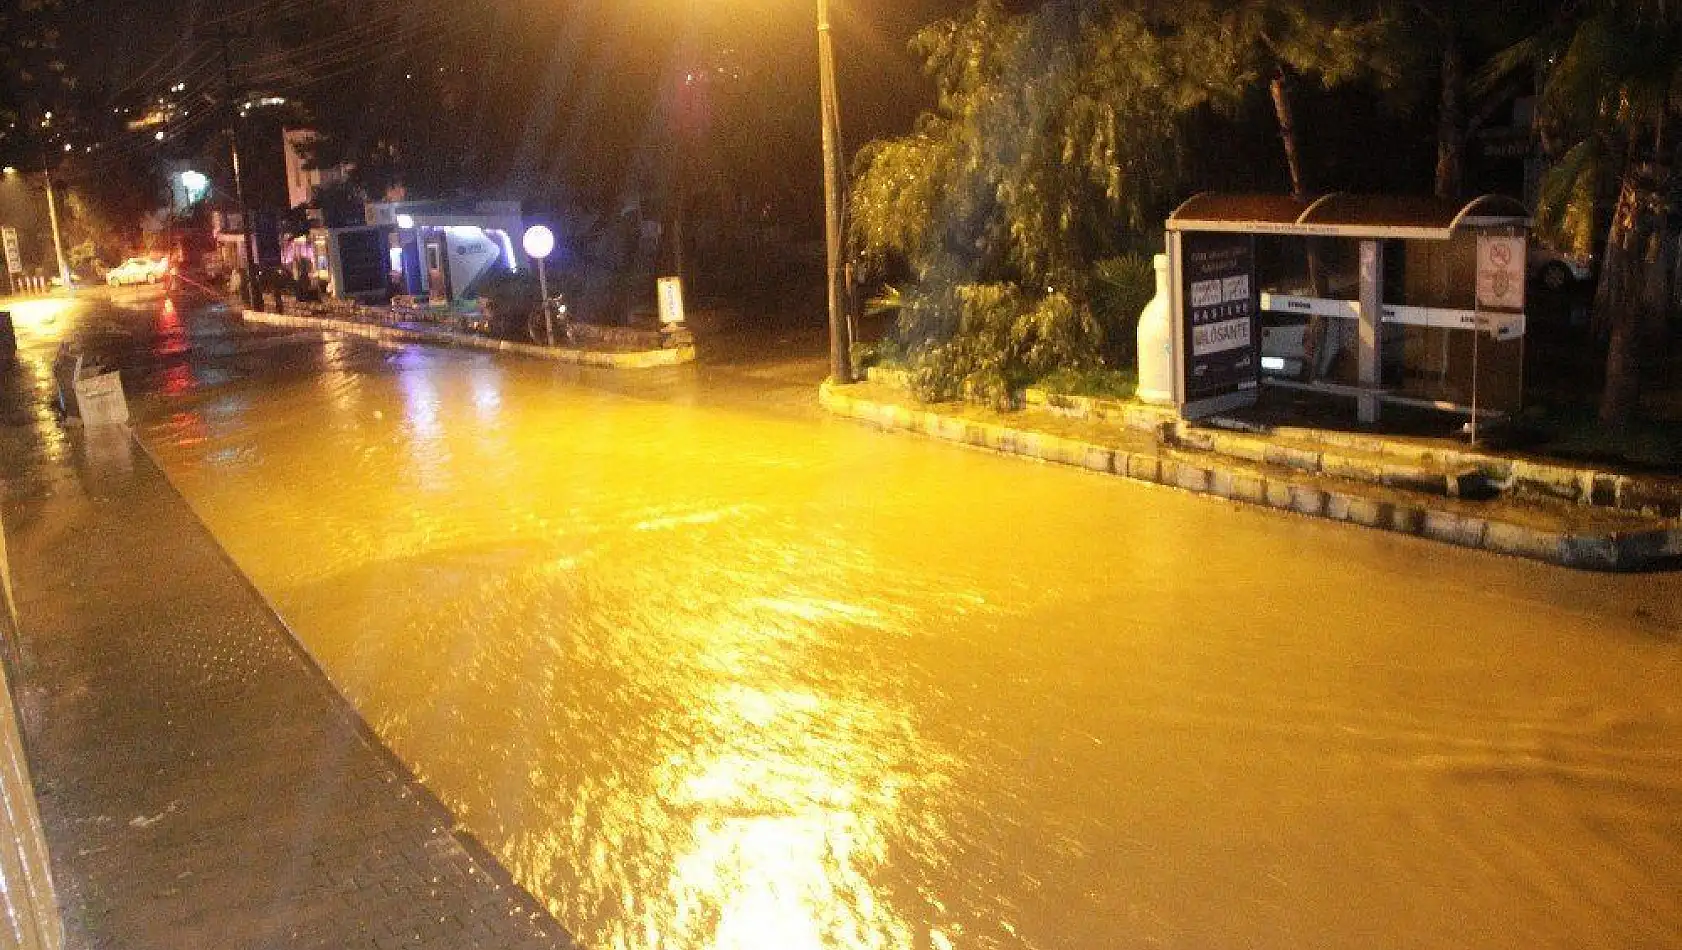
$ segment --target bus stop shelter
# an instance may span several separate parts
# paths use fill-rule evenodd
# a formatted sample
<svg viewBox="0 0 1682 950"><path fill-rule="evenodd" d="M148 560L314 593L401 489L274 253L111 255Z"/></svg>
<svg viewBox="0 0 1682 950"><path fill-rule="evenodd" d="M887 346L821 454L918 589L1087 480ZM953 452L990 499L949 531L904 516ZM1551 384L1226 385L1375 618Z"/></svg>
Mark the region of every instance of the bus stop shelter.
<svg viewBox="0 0 1682 950"><path fill-rule="evenodd" d="M1166 221L1173 325L1175 401L1187 419L1254 404L1263 383L1355 399L1359 422L1375 424L1386 401L1473 415L1516 411L1522 392L1526 242L1530 221L1521 202L1489 195L1462 204L1433 198L1335 193L1305 203L1287 196L1206 194L1189 198ZM1284 357L1266 353L1265 340L1307 340L1297 373L1287 372Z"/></svg>

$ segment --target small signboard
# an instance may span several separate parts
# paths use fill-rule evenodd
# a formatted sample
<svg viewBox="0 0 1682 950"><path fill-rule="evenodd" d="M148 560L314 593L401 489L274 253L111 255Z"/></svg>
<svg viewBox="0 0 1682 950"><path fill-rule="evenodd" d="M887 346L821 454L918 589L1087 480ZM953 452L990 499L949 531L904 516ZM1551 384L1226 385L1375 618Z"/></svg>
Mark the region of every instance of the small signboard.
<svg viewBox="0 0 1682 950"><path fill-rule="evenodd" d="M1525 303L1526 241L1524 237L1493 236L1480 234L1477 239L1477 305L1479 309L1523 311Z"/></svg>
<svg viewBox="0 0 1682 950"><path fill-rule="evenodd" d="M1177 235L1178 284L1175 304L1180 350L1177 397L1183 415L1190 418L1253 403L1260 376L1260 346L1259 307L1254 269L1254 239L1251 235L1214 232L1185 232Z"/></svg>
<svg viewBox="0 0 1682 950"><path fill-rule="evenodd" d="M659 318L662 325L680 324L684 322L684 307L681 277L662 277L657 279L657 289Z"/></svg>

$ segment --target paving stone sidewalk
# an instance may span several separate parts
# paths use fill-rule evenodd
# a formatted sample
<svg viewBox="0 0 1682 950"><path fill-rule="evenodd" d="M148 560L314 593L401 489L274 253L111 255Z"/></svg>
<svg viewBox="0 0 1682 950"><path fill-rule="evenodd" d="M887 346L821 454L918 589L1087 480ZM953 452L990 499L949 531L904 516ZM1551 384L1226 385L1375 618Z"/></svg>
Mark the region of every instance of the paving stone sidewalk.
<svg viewBox="0 0 1682 950"><path fill-rule="evenodd" d="M0 426L0 505L9 546L21 631L7 646L70 948L571 948L569 937L475 843L454 833L450 816L385 750L253 590L122 426L60 436L46 427Z"/></svg>

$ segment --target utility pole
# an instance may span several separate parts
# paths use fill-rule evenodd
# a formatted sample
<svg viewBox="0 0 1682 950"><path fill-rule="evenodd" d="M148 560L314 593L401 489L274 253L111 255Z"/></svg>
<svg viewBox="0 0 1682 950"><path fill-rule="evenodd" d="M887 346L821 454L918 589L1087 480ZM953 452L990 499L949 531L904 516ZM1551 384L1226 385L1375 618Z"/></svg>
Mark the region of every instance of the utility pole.
<svg viewBox="0 0 1682 950"><path fill-rule="evenodd" d="M832 378L837 385L853 382L850 351L850 329L845 308L842 283L842 178L840 150L840 121L829 16L829 0L818 0L817 7L825 203L825 226L827 286Z"/></svg>
<svg viewBox="0 0 1682 950"><path fill-rule="evenodd" d="M243 183L241 158L238 140L238 115L233 74L229 49L230 33L223 27L218 30L217 36L220 46L224 87L224 99L226 126L230 147L232 174L242 222L242 260L243 278L241 282L243 300L254 307L261 307L261 295L255 285L255 278L258 271L255 244L255 221Z"/></svg>
<svg viewBox="0 0 1682 950"><path fill-rule="evenodd" d="M55 188L52 175L51 151L46 144L46 130L52 117L52 112L47 111L40 124L40 144L42 167L52 236L57 265L62 285L67 293L74 291L68 260L65 254L56 203Z"/></svg>
<svg viewBox="0 0 1682 950"><path fill-rule="evenodd" d="M56 204L55 189L50 165L44 158L43 168L49 217L57 264L61 280L66 292L74 292L72 280L67 258L64 250Z"/></svg>

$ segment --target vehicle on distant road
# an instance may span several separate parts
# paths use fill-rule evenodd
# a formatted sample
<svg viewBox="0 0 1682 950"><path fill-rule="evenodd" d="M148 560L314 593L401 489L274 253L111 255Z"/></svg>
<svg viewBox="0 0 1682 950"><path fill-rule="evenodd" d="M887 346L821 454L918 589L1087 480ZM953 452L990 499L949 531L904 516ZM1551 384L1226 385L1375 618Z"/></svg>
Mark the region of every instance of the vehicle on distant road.
<svg viewBox="0 0 1682 950"><path fill-rule="evenodd" d="M113 287L142 284L154 284L162 280L168 275L170 268L168 260L163 258L132 257L106 273L107 284Z"/></svg>

